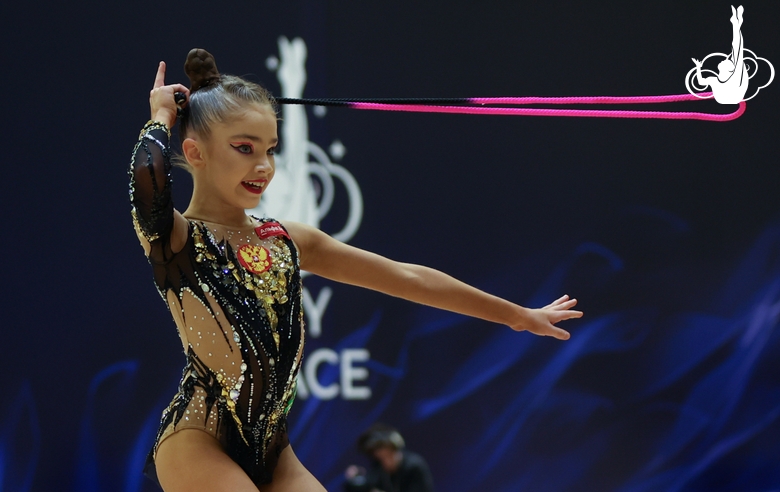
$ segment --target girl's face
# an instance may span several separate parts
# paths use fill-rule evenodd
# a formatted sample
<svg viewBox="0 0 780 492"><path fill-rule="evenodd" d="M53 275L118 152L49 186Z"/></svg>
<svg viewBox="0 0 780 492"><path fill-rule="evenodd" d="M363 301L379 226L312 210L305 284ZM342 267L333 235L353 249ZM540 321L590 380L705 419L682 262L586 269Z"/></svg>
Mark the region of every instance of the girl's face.
<svg viewBox="0 0 780 492"><path fill-rule="evenodd" d="M255 208L274 175L275 170L274 151L278 143L276 114L269 107L254 105L241 114L223 123L217 123L212 126L210 137L199 145L203 158L202 177L206 179L210 200L220 200L220 205L248 209Z"/></svg>

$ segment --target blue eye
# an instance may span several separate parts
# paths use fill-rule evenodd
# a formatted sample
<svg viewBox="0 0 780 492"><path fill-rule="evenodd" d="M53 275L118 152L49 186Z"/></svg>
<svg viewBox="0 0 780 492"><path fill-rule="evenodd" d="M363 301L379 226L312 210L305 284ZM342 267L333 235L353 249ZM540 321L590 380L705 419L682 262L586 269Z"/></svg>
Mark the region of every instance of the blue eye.
<svg viewBox="0 0 780 492"><path fill-rule="evenodd" d="M231 144L231 147L244 154L250 154L253 152L253 148L251 145L247 144Z"/></svg>
<svg viewBox="0 0 780 492"><path fill-rule="evenodd" d="M269 149L268 148L267 154L270 155L275 155L277 151L278 147L279 146L276 146Z"/></svg>

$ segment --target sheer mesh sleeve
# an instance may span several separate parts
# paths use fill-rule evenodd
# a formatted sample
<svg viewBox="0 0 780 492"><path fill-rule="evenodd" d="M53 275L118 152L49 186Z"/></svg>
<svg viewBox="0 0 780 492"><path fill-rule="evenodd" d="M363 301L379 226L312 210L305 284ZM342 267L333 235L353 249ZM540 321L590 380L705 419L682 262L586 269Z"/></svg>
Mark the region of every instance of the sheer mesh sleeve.
<svg viewBox="0 0 780 492"><path fill-rule="evenodd" d="M138 142L134 148L129 171L130 177L130 194L133 219L140 231L149 242L153 244L158 241L168 244L173 225L174 211L171 193L171 166L168 130L160 124L147 124L142 131Z"/></svg>

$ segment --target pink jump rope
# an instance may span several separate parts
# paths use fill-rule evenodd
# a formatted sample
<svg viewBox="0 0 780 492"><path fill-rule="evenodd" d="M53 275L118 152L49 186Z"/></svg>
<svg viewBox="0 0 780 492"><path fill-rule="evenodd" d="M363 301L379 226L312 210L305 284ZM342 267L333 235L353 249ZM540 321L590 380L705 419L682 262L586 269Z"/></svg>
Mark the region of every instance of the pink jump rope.
<svg viewBox="0 0 780 492"><path fill-rule="evenodd" d="M643 96L529 97L448 98L353 99L341 98L308 99L280 98L276 101L281 104L297 104L319 106L336 106L367 110L495 115L538 116L624 118L661 119L688 119L720 122L733 120L741 116L747 107L743 100L734 112L726 114L719 114L692 112L621 110L565 109L505 107L542 104L549 105L604 104L641 104L695 101L713 97L710 91L695 94Z"/></svg>

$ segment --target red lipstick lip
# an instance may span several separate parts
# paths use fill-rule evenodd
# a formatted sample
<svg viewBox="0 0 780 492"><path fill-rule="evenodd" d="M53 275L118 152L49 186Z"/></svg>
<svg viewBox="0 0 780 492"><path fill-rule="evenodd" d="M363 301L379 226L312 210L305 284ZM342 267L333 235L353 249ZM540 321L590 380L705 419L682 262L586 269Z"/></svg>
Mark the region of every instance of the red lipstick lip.
<svg viewBox="0 0 780 492"><path fill-rule="evenodd" d="M263 192L265 183L268 181L260 178L256 180L246 180L240 184L248 191L254 194L260 194ZM256 188L246 184L246 182L257 183L261 183L263 186L260 188Z"/></svg>

